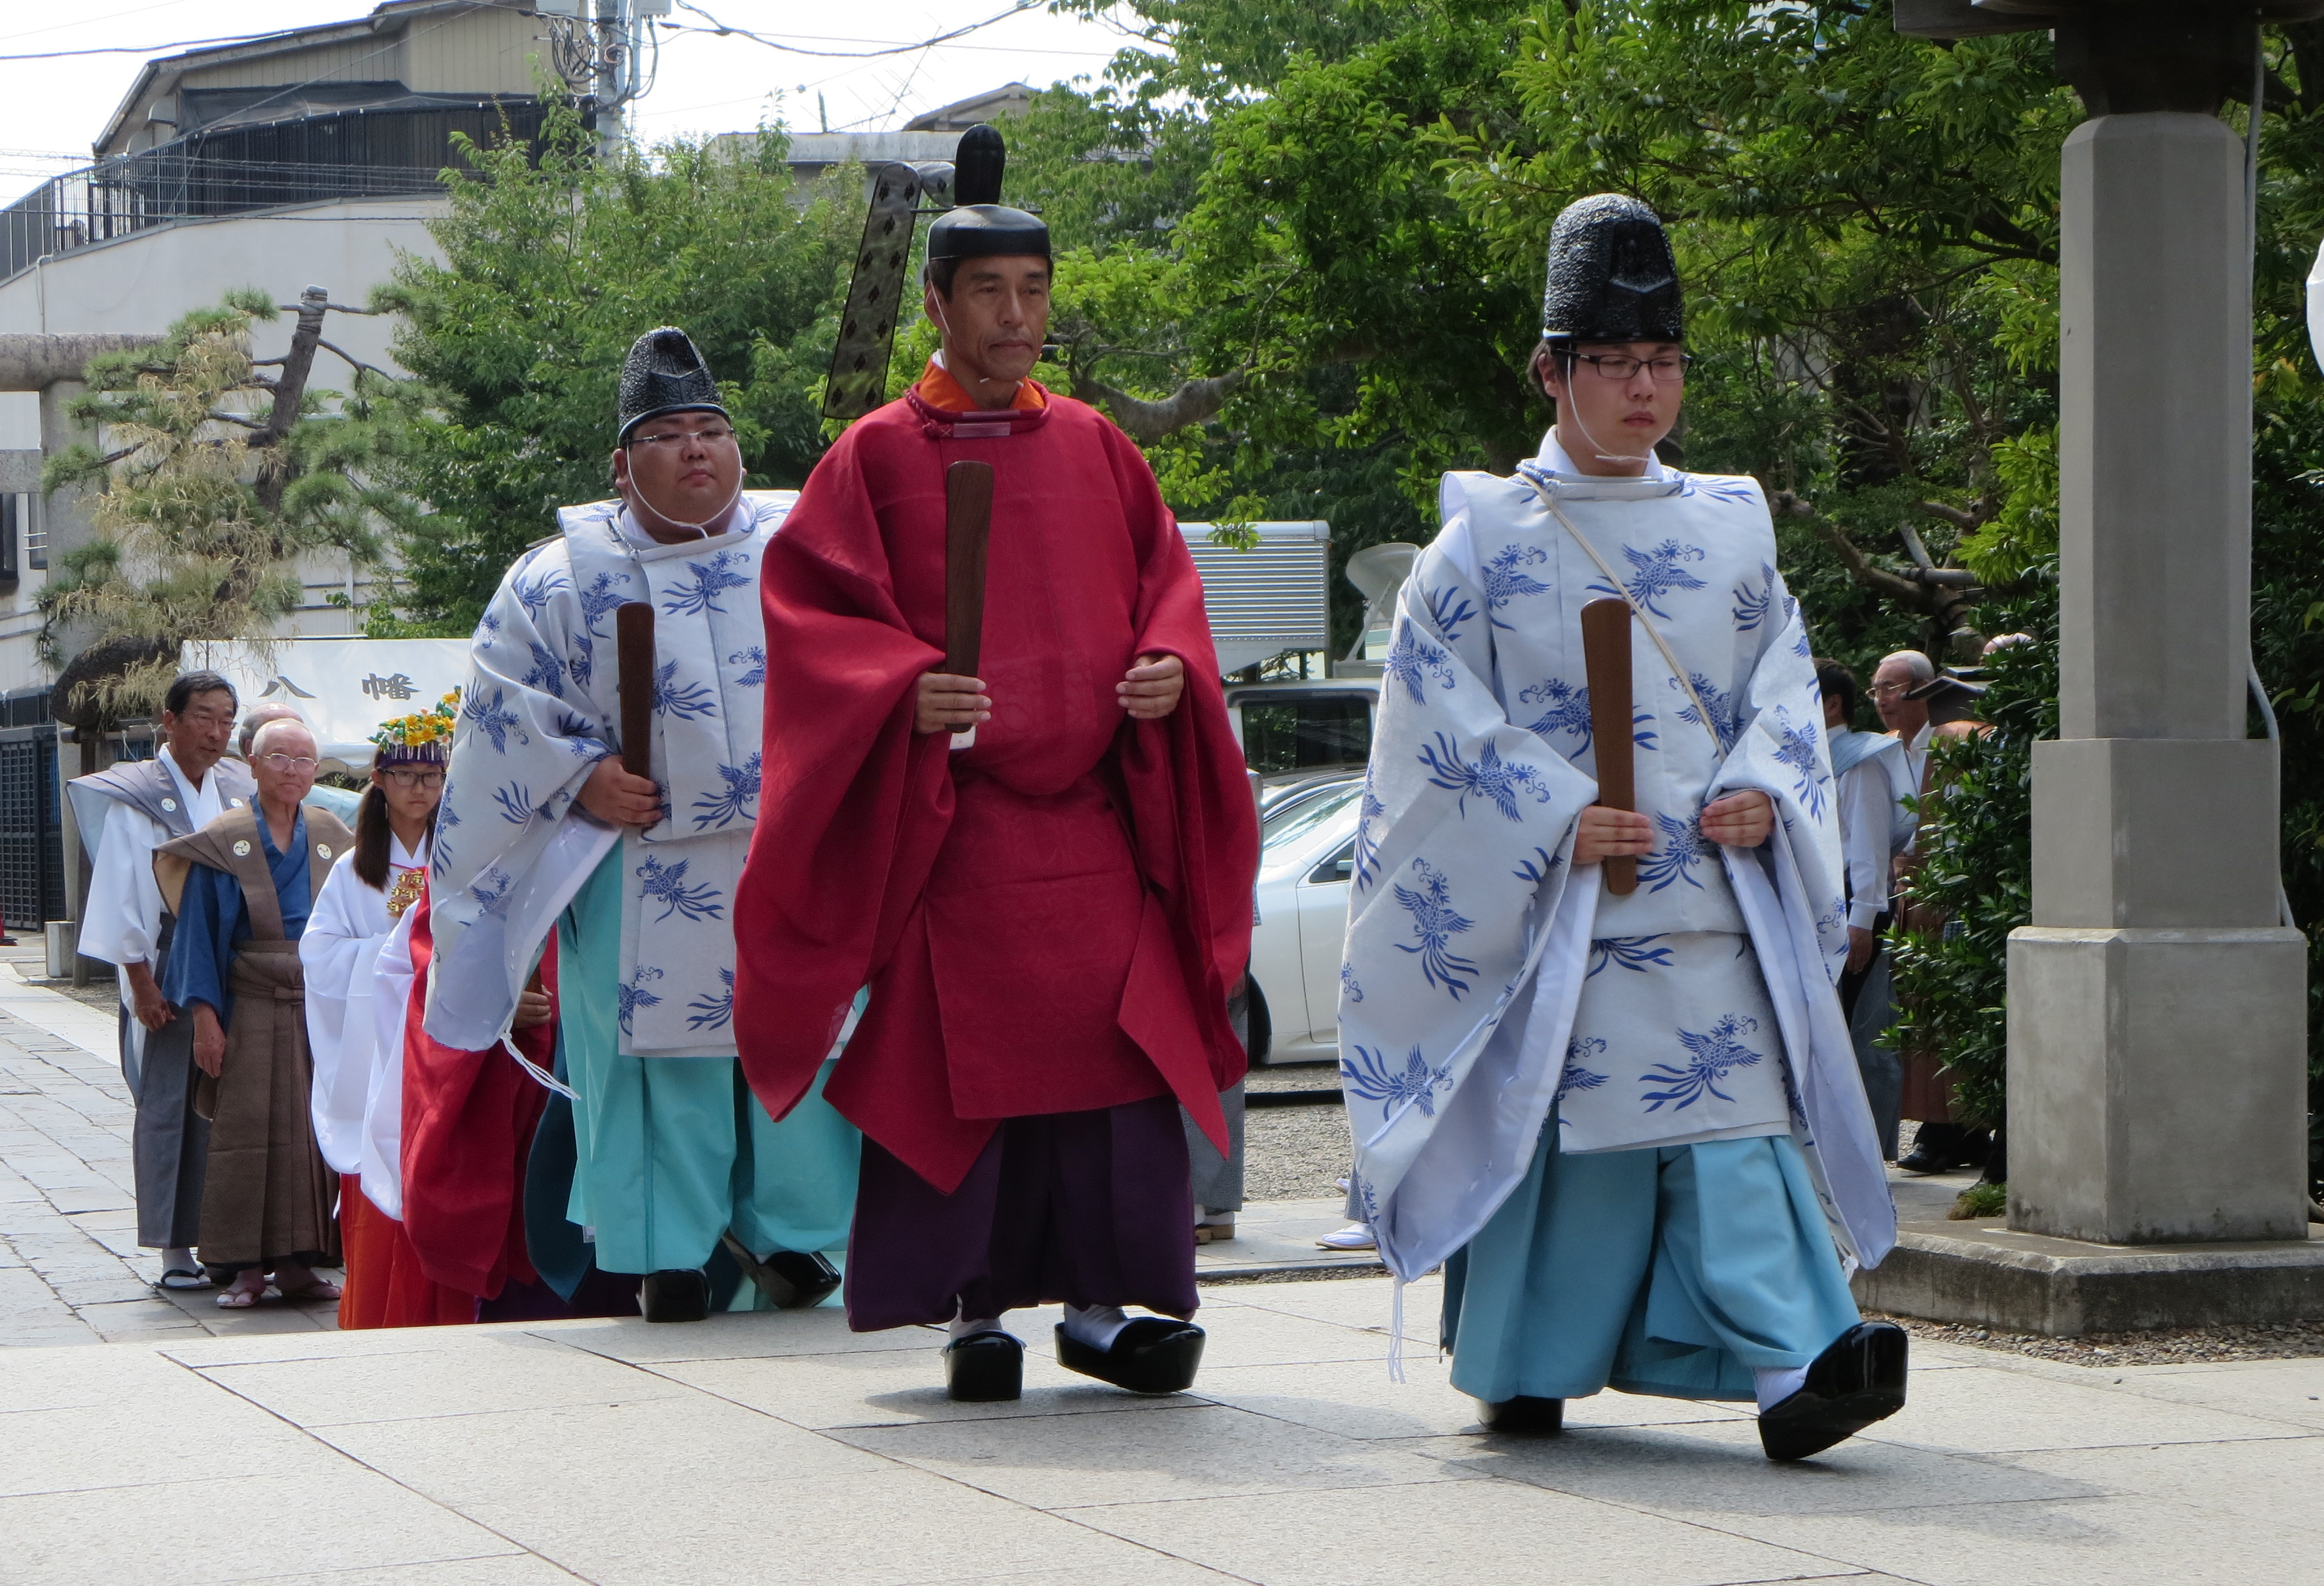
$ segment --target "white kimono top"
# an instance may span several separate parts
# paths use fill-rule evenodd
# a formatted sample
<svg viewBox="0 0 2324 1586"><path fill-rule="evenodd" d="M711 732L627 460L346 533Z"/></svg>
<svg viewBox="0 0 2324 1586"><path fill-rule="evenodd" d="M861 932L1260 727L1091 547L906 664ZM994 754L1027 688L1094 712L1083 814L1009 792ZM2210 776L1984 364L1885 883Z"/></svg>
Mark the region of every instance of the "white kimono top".
<svg viewBox="0 0 2324 1586"><path fill-rule="evenodd" d="M394 1174L394 1154L400 1148L401 1043L391 1049L378 1045L373 1004L375 962L401 915L391 912L391 894L413 890L402 878L420 875L428 861L425 847L416 855L390 835L390 888L373 889L355 873L352 852L337 860L317 894L298 948L305 973L305 1010L313 1067L311 1111L318 1146L334 1171L361 1176L366 1193L375 1173ZM383 1091L393 1095L392 1117L375 1116Z"/></svg>
<svg viewBox="0 0 2324 1586"><path fill-rule="evenodd" d="M153 961L165 907L152 867L153 852L172 835L159 822L129 804L108 800L87 893L78 950L88 956L122 966ZM208 775L198 788L189 782L165 744L155 757L170 776L195 832L224 812L218 777ZM133 984L125 973L117 977L121 1005L127 1010L128 1060L134 1065L142 1057L144 1027L134 1018Z"/></svg>

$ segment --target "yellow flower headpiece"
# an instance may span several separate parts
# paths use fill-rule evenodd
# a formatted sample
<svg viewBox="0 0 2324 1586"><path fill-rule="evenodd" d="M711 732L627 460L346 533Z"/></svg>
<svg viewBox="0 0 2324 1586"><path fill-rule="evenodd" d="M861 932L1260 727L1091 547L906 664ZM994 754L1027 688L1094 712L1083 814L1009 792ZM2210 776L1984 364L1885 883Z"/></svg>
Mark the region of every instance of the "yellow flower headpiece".
<svg viewBox="0 0 2324 1586"><path fill-rule="evenodd" d="M450 743L456 723L460 691L456 688L445 695L434 707L385 722L369 741L375 746L374 764L381 766L409 762L447 763Z"/></svg>

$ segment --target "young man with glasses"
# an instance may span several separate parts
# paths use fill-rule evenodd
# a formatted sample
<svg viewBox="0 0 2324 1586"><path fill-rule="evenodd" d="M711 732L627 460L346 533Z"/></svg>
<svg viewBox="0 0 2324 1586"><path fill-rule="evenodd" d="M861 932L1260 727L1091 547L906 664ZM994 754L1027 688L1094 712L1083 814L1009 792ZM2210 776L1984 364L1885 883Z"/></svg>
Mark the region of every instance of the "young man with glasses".
<svg viewBox="0 0 2324 1586"><path fill-rule="evenodd" d="M326 808L307 803L319 761L316 740L300 723L278 720L261 728L252 745L257 799L157 850L153 869L179 926L161 982L165 997L191 1014L198 1109L212 1123L199 1218L198 1257L215 1277L232 1279L216 1298L222 1309L257 1305L271 1279L288 1301L336 1301L341 1291L312 1269L337 1260L333 1176L319 1153L310 1114L312 1065L303 1008L304 972L298 946L322 880L354 844L350 830Z"/></svg>
<svg viewBox="0 0 2324 1586"><path fill-rule="evenodd" d="M69 783L69 791L93 871L83 907L78 952L119 966L122 1065L136 1110L133 1145L140 1246L162 1251L160 1286L170 1291L207 1288L210 1284L194 1257L210 1124L194 1108L193 1022L161 994L160 981L172 940L174 925L153 874L152 853L164 842L188 835L226 811L244 807L256 792L250 770L224 755L233 733L237 697L226 678L207 670L180 674L166 692L157 728L162 744L152 760L125 761Z"/></svg>
<svg viewBox="0 0 2324 1586"><path fill-rule="evenodd" d="M734 892L759 812L763 695L770 686L758 593L760 558L796 496L744 491L743 458L715 381L684 332L662 327L638 338L621 377L612 466L619 499L561 510L558 535L531 549L505 576L477 632L431 864L428 923L433 948L423 1030L411 1033L456 1053L496 1048L553 930L558 939L559 1021L576 1162L569 1197L530 1213L558 1231L568 1268L541 1274L569 1298L589 1268L638 1276L649 1321L697 1321L731 1297L737 1262L779 1304L813 1304L838 1282L822 1251L842 1245L853 1207L858 1137L816 1094L779 1126L752 1095L736 1065ZM655 614L650 678L620 677L616 611L647 602ZM623 769L621 705L624 687L651 688L650 777ZM715 1294L708 1269L724 1246L726 1281Z"/></svg>
<svg viewBox="0 0 2324 1586"><path fill-rule="evenodd" d="M1637 199L1604 194L1568 207L1553 228L1537 376L1557 415L1538 455L1510 478L1454 473L1443 483L1443 529L1402 589L1359 832L1342 1008L1342 1077L1356 1146L1354 1192L1399 1283L1443 1264L1452 1377L1499 1433L1555 1433L1567 1400L1604 1390L1757 1403L1767 1456L1805 1458L1902 1406L1905 1335L1855 1312L1840 1254L1877 1264L1895 1238L1879 1148L1833 984L1849 948L1831 773L1806 628L1776 569L1773 525L1756 481L1672 470L1655 453L1678 419L1685 370L1680 281L1660 222ZM1584 654L1582 608L1601 600L1626 645L1628 678ZM1615 750L1633 763L1630 808L1600 802L1600 771ZM1599 727L1609 685L1628 694L1610 744Z"/></svg>

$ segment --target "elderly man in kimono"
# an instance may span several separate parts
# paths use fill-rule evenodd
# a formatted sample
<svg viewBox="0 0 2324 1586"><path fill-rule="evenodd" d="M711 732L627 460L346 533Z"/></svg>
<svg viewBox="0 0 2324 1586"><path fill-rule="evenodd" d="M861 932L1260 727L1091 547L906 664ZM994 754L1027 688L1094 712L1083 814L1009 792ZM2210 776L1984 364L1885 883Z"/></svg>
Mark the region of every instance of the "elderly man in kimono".
<svg viewBox="0 0 2324 1586"><path fill-rule="evenodd" d="M286 1300L337 1300L340 1291L312 1270L335 1247L330 1219L336 1184L317 1147L310 1111L312 1072L303 1008L304 975L298 945L321 879L353 844L350 831L325 808L305 804L319 760L314 736L296 722L263 726L253 744L257 799L157 850L154 871L179 926L162 980L163 994L191 1015L198 1109L211 1120L210 1148L200 1213L198 1254L211 1273L234 1278L217 1298L221 1308L248 1308L261 1297L271 1276Z"/></svg>
<svg viewBox="0 0 2324 1586"><path fill-rule="evenodd" d="M161 1288L185 1291L209 1286L194 1256L209 1126L193 1107L192 1020L163 996L159 981L171 942L172 924L153 873L152 853L163 842L189 835L222 813L246 806L256 791L248 770L226 756L238 699L229 681L214 671L193 671L177 677L165 695L159 727L163 744L152 761L125 761L68 784L93 871L83 908L78 951L119 967L121 1062L136 1109L132 1143L140 1246L162 1251Z"/></svg>
<svg viewBox="0 0 2324 1586"><path fill-rule="evenodd" d="M1343 1086L1357 1148L1353 1188L1398 1287L1443 1261L1452 1379L1499 1432L1556 1432L1565 1400L1603 1390L1756 1402L1768 1457L1795 1460L1830 1446L1903 1405L1906 1335L1855 1312L1844 1263L1875 1264L1894 1241L1894 1210L1833 983L1848 945L1829 761L1806 631L1776 572L1771 520L1754 480L1674 472L1654 456L1676 418L1685 362L1676 265L1658 220L1637 199L1605 194L1571 205L1553 229L1538 374L1558 423L1517 475L1448 475L1442 488L1443 529L1402 590L1357 842L1342 998ZM1579 613L1600 597L1628 605L1635 811L1602 806ZM1637 890L1613 894L1602 867L1618 856L1637 862Z"/></svg>
<svg viewBox="0 0 2324 1586"><path fill-rule="evenodd" d="M477 630L430 867L432 952L423 1026L429 1038L461 1052L497 1048L553 929L560 973L559 1028L579 1157L564 1216L593 1232L597 1268L643 1276L640 1301L648 1321L701 1320L712 1305L706 1266L722 1244L776 1305L812 1305L838 1284L822 1252L843 1243L853 1210L859 1137L816 1093L778 1126L751 1093L736 1063L734 894L758 814L767 666L757 589L760 557L796 497L743 492L741 451L715 381L686 334L665 327L638 338L622 374L612 462L619 499L561 510L558 534L531 548L505 575ZM650 678L622 678L613 641L617 608L649 602L656 616ZM650 688L650 778L622 769L620 706L622 688Z"/></svg>

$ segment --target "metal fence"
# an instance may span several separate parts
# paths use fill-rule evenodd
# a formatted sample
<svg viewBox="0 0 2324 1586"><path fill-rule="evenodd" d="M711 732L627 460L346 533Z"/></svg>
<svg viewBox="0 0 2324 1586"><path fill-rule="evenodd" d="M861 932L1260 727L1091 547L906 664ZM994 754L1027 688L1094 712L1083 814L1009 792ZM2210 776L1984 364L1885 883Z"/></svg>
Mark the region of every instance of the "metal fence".
<svg viewBox="0 0 2324 1586"><path fill-rule="evenodd" d="M47 689L23 691L0 701L0 919L10 928L38 931L46 920L66 917L67 899L62 845L62 798L56 727L49 718Z"/></svg>
<svg viewBox="0 0 2324 1586"><path fill-rule="evenodd" d="M53 178L0 211L0 281L13 276L42 259L171 222L344 199L435 196L444 170L463 168L453 137L459 133L484 145L507 136L533 143L540 133L541 107L531 100L479 100L466 106L355 110L194 134Z"/></svg>

